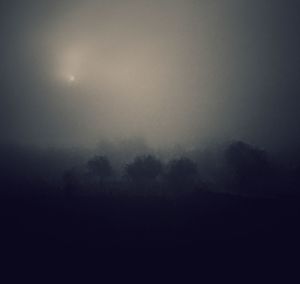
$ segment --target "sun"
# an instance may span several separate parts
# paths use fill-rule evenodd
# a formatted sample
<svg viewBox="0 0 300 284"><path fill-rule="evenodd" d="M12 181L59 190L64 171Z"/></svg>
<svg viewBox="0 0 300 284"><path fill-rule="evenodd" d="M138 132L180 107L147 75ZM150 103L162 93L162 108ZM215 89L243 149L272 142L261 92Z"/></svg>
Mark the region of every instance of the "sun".
<svg viewBox="0 0 300 284"><path fill-rule="evenodd" d="M71 83L73 83L75 80L75 76L73 75L69 75L68 77L68 81Z"/></svg>

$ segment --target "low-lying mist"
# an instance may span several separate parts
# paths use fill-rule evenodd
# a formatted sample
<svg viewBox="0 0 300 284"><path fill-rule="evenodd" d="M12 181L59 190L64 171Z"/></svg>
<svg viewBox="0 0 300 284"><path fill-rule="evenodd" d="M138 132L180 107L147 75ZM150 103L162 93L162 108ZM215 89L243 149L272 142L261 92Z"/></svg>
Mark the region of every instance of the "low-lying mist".
<svg viewBox="0 0 300 284"><path fill-rule="evenodd" d="M1 193L6 194L45 195L70 196L101 194L105 193L118 194L125 191L129 194L163 195L186 194L199 191L221 192L240 195L267 196L298 195L299 180L300 158L296 156L290 157L278 155L241 141L235 141L203 147L185 148L178 146L166 149L158 148L152 148L145 143L143 139L132 139L119 142L102 142L93 148L40 148L32 146L2 145L0 149L1 155Z"/></svg>

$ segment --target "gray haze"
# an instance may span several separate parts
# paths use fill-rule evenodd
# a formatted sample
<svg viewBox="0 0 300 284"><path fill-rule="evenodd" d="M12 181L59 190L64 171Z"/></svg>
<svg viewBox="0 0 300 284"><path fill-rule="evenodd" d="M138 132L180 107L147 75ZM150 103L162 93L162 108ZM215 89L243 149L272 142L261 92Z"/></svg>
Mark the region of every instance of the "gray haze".
<svg viewBox="0 0 300 284"><path fill-rule="evenodd" d="M132 136L145 138L152 146L167 146L173 144L192 146L205 142L240 139L272 149L288 148L296 149L300 142L299 124L300 88L300 22L298 1L238 0L163 0L159 1L149 0L59 0L0 1L1 65L0 129L2 143L25 143L41 145L92 145L101 140L127 138Z"/></svg>

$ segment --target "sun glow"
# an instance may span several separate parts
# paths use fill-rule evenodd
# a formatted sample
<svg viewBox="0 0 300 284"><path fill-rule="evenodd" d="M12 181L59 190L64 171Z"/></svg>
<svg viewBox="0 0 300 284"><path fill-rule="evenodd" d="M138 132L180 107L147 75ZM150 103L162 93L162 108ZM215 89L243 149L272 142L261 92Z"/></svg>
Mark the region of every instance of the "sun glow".
<svg viewBox="0 0 300 284"><path fill-rule="evenodd" d="M73 75L69 75L68 77L68 81L71 83L73 83L75 80L75 76Z"/></svg>

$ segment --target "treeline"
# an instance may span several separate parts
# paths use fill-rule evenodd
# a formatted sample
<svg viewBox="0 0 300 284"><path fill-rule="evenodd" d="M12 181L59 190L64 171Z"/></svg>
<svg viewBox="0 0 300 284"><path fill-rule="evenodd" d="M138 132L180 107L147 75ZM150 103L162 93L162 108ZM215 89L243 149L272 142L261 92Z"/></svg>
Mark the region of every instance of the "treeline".
<svg viewBox="0 0 300 284"><path fill-rule="evenodd" d="M61 194L67 197L75 196L84 193L102 193L111 194L123 192L141 194L182 194L190 192L205 191L228 192L237 194L258 195L284 195L297 194L300 187L300 164L298 160L283 162L272 157L264 150L241 141L235 141L225 145L203 150L196 149L169 151L154 151L140 143L130 143L124 144L119 147L101 144L96 151L67 150L39 150L35 148L26 149L12 146L0 149L2 160L0 172L1 193L14 193Z"/></svg>
<svg viewBox="0 0 300 284"><path fill-rule="evenodd" d="M63 187L66 195L70 196L77 191L91 189L95 192L100 191L112 192L127 191L131 193L152 194L183 194L198 191L212 191L251 195L263 195L267 196L297 194L300 183L298 176L300 167L296 165L284 166L270 157L266 151L241 141L236 141L214 151L199 152L193 151L179 154L174 158L167 158L153 154L139 155L122 166L121 170L115 170L107 156L101 155L96 155L88 160L83 166L66 171L63 176Z"/></svg>
<svg viewBox="0 0 300 284"><path fill-rule="evenodd" d="M126 164L121 175L118 175L114 170L108 158L104 156L100 156L96 155L87 162L84 167L71 169L65 172L63 176L63 186L66 196L72 196L76 191L92 189L94 191L110 191L129 190L133 193L145 193L149 194L154 193L162 193L162 191L170 193L171 191L178 192L183 192L192 189L200 188L201 183L198 173L197 163L188 158L184 157L173 159L166 163L164 163L158 158L153 155L144 155L138 156L132 161Z"/></svg>

